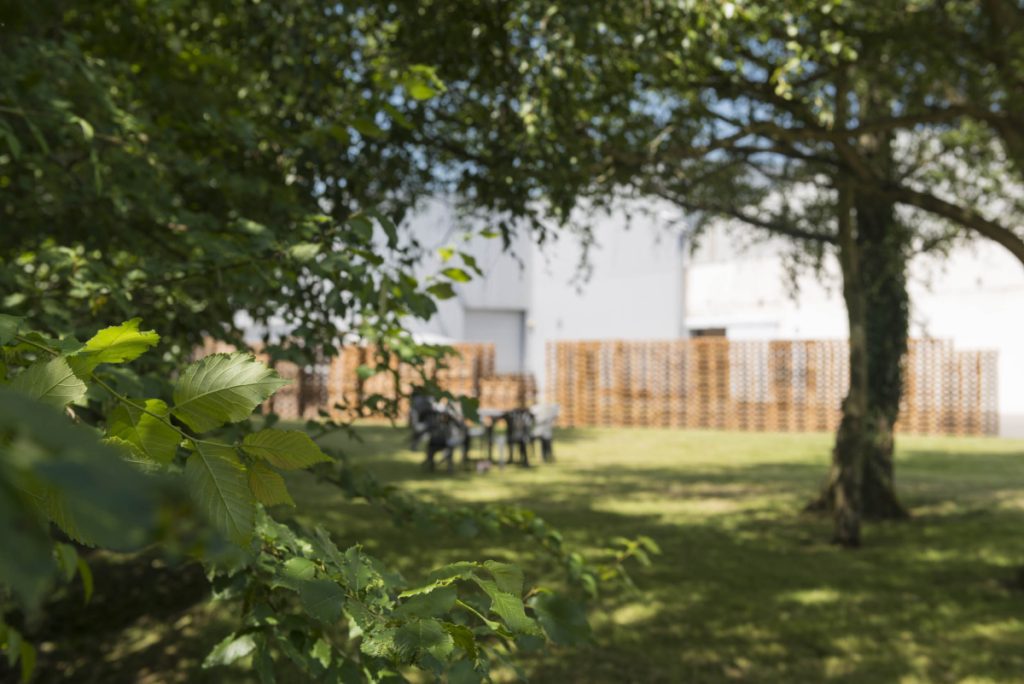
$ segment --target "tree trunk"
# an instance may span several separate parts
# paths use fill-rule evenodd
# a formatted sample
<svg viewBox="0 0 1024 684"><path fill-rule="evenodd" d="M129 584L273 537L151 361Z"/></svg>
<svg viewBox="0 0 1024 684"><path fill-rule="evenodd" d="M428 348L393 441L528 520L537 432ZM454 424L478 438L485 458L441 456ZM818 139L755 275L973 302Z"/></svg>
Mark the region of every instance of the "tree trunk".
<svg viewBox="0 0 1024 684"><path fill-rule="evenodd" d="M906 267L910 232L898 221L893 203L867 192L853 192L848 181L840 177L838 211L839 258L843 277L843 293L849 320L850 389L842 407L843 415L837 434L830 477L822 494L807 509L831 511L835 518L835 541L848 547L860 544L860 519L899 519L908 515L896 496L894 486L894 425L898 416L903 386L903 363L909 329L909 300L906 288ZM857 141L863 155L877 174L884 179L892 175L891 139L871 134ZM861 115L871 103L869 95L860 99ZM845 105L837 109L837 122L844 122Z"/></svg>
<svg viewBox="0 0 1024 684"><path fill-rule="evenodd" d="M856 210L857 240L860 251L860 267L866 302L865 313L866 353L868 372L867 408L870 426L865 456L862 497L864 517L868 519L898 519L907 517L907 512L897 499L894 488L894 442L893 427L898 417L903 388L903 359L906 353L909 330L909 299L906 286L906 266L910 232L897 220L893 205L870 195L858 194L855 203Z"/></svg>
<svg viewBox="0 0 1024 684"><path fill-rule="evenodd" d="M860 545L864 464L867 449L865 439L868 432L868 377L866 321L866 300L860 265L860 248L853 235L853 197L849 182L843 179L839 187L838 217L839 256L843 280L843 292L846 303L849 323L849 389L843 404L843 414L833 453L833 475L830 481L828 502L834 517L834 542L847 547L856 547Z"/></svg>

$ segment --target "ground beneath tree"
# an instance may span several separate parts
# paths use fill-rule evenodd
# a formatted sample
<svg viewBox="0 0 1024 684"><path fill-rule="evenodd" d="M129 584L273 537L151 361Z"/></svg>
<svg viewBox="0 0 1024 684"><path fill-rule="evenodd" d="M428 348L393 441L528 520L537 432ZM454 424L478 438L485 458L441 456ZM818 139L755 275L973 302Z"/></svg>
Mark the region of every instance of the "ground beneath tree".
<svg viewBox="0 0 1024 684"><path fill-rule="evenodd" d="M94 594L87 605L78 579L44 609L44 620L18 624L39 651L34 683L71 682L78 684L150 683L203 681L195 673L218 629L219 620L206 603L209 593L209 585L200 566L194 563L178 562L169 565L164 559L152 554L136 557L94 552L81 549L94 575ZM17 677L4 664L0 666L0 682L16 681Z"/></svg>
<svg viewBox="0 0 1024 684"><path fill-rule="evenodd" d="M807 682L924 684L934 682L1020 683L1024 666L1024 592L1016 587L1024 558L1024 442L991 439L899 438L896 468L898 488L914 517L907 522L866 525L863 549L850 553L831 546L829 520L798 512L823 481L829 461L830 436L639 430L580 430L561 433L556 443L557 463L481 474L427 475L419 467L420 456L407 451L404 431L372 427L358 430L364 442L337 442L361 465L425 498L453 504L495 502L528 505L564 532L567 544L593 555L603 539L644 534L656 539L665 553L652 566L634 571L638 592L605 594L593 610L594 647L524 656L523 663L533 682ZM208 587L198 566L168 567L153 556L138 562L102 554L90 559L96 578L96 597L85 607L77 584L30 633L40 647L39 682L250 682L249 673L233 668L199 669L210 647L231 631L234 617L220 604L206 602ZM337 490L299 473L289 481L300 515L326 525L341 545L359 543L414 581L428 568L458 560L491 558L518 562L532 585L558 585L560 571L531 545L513 538L466 538L453 531L395 527L383 511L344 500ZM0 669L0 682L12 677Z"/></svg>

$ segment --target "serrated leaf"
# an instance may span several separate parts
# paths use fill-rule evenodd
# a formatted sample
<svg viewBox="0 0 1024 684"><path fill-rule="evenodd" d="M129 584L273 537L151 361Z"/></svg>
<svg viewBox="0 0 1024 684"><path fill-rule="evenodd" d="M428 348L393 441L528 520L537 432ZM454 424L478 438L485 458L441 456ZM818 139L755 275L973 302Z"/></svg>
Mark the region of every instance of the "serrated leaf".
<svg viewBox="0 0 1024 684"><path fill-rule="evenodd" d="M84 367L85 372L90 372L98 365L104 363L121 363L136 359L159 342L160 336L153 330L139 331L140 318L135 318L119 325L106 328L97 332L74 356Z"/></svg>
<svg viewBox="0 0 1024 684"><path fill-rule="evenodd" d="M474 581L481 587L491 600L490 610L499 617L508 627L512 632L526 634L537 634L541 632L535 621L526 615L522 600L512 594L499 589L495 582L474 576Z"/></svg>
<svg viewBox="0 0 1024 684"><path fill-rule="evenodd" d="M232 448L199 443L186 462L185 476L190 492L197 503L213 524L233 541L243 546L252 538L255 519L255 500L249 488L245 469Z"/></svg>
<svg viewBox="0 0 1024 684"><path fill-rule="evenodd" d="M215 646L201 664L204 669L215 666L229 665L252 653L256 648L256 644L252 636L248 634L240 635L231 634Z"/></svg>
<svg viewBox="0 0 1024 684"><path fill-rule="evenodd" d="M69 404L82 398L87 390L87 386L76 375L65 359L59 357L45 361L38 361L30 366L12 380L9 387L57 408L62 408Z"/></svg>
<svg viewBox="0 0 1024 684"><path fill-rule="evenodd" d="M346 583L352 591L357 593L364 591L379 580L379 576L369 564L359 546L352 546L346 550L344 555L346 563L342 573Z"/></svg>
<svg viewBox="0 0 1024 684"><path fill-rule="evenodd" d="M567 596L551 593L541 593L532 600L532 606L537 614L539 622L550 639L558 644L569 645L576 645L584 642L590 637L590 629L587 619L585 607L582 602L574 600Z"/></svg>
<svg viewBox="0 0 1024 684"><path fill-rule="evenodd" d="M8 344L16 336L21 323L24 319L21 317L17 317L6 314L0 314L0 345Z"/></svg>
<svg viewBox="0 0 1024 684"><path fill-rule="evenodd" d="M470 628L464 625L447 622L441 622L442 625L452 638L456 646L463 650L470 660L476 660L477 656L477 646L475 636Z"/></svg>
<svg viewBox="0 0 1024 684"><path fill-rule="evenodd" d="M36 606L47 593L52 575L56 569L51 547L48 525L17 497L19 493L0 480L0 536L6 549L18 549L18 553L0 553L0 580L14 598L24 605Z"/></svg>
<svg viewBox="0 0 1024 684"><path fill-rule="evenodd" d="M294 557L287 560L272 582L272 587L286 587L297 592L302 583L314 579L316 572L316 565L311 560L300 557Z"/></svg>
<svg viewBox="0 0 1024 684"><path fill-rule="evenodd" d="M421 652L429 653L439 660L443 660L454 650L454 643L452 637L437 620L429 619L418 619L409 622L399 627L395 635L395 644L400 656L405 659L412 660Z"/></svg>
<svg viewBox="0 0 1024 684"><path fill-rule="evenodd" d="M243 440L241 448L252 457L265 460L276 467L286 470L303 469L320 462L330 462L331 460L306 433L299 431L288 431L270 428L249 434Z"/></svg>
<svg viewBox="0 0 1024 684"><path fill-rule="evenodd" d="M396 647L395 642L396 630L389 628L376 629L364 635L360 645L360 649L363 653L372 657L389 657Z"/></svg>
<svg viewBox="0 0 1024 684"><path fill-rule="evenodd" d="M168 464L174 459L181 437L175 429L157 417L169 418L170 412L165 402L158 399L150 399L141 404L147 412L135 406L121 404L111 412L108 423L108 433L111 437L124 440L132 445L140 456L156 463Z"/></svg>
<svg viewBox="0 0 1024 684"><path fill-rule="evenodd" d="M288 382L248 353L212 354L187 367L176 383L173 394L174 403L173 414L197 432L204 432L228 423L237 422L247 418L257 406Z"/></svg>
<svg viewBox="0 0 1024 684"><path fill-rule="evenodd" d="M257 501L266 506L285 505L296 506L288 491L284 480L279 474L261 462L256 462L249 469L248 477L250 488Z"/></svg>
<svg viewBox="0 0 1024 684"><path fill-rule="evenodd" d="M516 566L511 564L489 560L484 563L484 567L491 572L494 577L496 585L500 590L521 598L523 589L524 580L523 571Z"/></svg>
<svg viewBox="0 0 1024 684"><path fill-rule="evenodd" d="M478 684L483 681L482 675L476 670L471 662L467 660L460 660L453 665L448 674L447 680L448 684Z"/></svg>
<svg viewBox="0 0 1024 684"><path fill-rule="evenodd" d="M440 586L428 592L411 596L395 609L395 615L424 618L431 617L437 617L445 614L452 609L457 598L457 591L452 586Z"/></svg>
<svg viewBox="0 0 1024 684"><path fill-rule="evenodd" d="M299 586L299 592L300 600L304 609L308 614L316 619L329 624L335 623L340 619L343 604L345 600L345 593L341 586L330 580L318 579L304 581Z"/></svg>

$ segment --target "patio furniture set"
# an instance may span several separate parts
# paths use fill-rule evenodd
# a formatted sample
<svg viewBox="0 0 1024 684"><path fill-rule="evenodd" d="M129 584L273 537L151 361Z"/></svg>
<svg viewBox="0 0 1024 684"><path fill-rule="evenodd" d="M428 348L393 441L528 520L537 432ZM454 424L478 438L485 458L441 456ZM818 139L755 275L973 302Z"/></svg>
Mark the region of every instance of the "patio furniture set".
<svg viewBox="0 0 1024 684"><path fill-rule="evenodd" d="M508 410L483 408L477 412L478 419L474 421L464 416L458 402L438 401L423 395L414 395L410 403L409 422L411 433L411 447L414 451L425 441L426 458L423 466L430 471L436 470L436 455L442 454L449 472L454 472L454 453L459 450L463 468L471 468L475 462L478 471L485 471L494 465L501 467L518 459L519 466L528 467L539 442L541 459L546 462L554 461L553 445L554 427L560 408L552 404L540 404ZM471 459L470 453L475 444L482 452L481 458Z"/></svg>

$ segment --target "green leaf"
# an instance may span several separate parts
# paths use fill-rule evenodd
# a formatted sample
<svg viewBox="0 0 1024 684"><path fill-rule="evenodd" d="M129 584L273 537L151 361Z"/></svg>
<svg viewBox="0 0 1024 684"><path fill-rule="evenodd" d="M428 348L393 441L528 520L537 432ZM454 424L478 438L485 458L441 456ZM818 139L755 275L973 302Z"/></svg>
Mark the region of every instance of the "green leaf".
<svg viewBox="0 0 1024 684"><path fill-rule="evenodd" d="M317 567L315 563L308 559L300 557L294 557L287 560L284 564L282 569L276 574L272 583L272 587L285 587L293 590L298 591L301 584L315 577Z"/></svg>
<svg viewBox="0 0 1024 684"><path fill-rule="evenodd" d="M477 646L475 637L472 630L468 626L447 622L441 622L442 625L452 638L456 646L457 646L465 652L469 659L476 660L477 656Z"/></svg>
<svg viewBox="0 0 1024 684"><path fill-rule="evenodd" d="M252 666L259 678L261 684L273 684L277 681L274 672L274 664L272 654L270 649L266 643L266 639L260 639L258 648L253 657Z"/></svg>
<svg viewBox="0 0 1024 684"><path fill-rule="evenodd" d="M346 565L343 571L343 576L346 583L352 591L358 593L364 591L376 582L380 577L370 565L359 546L353 546L345 550L345 557Z"/></svg>
<svg viewBox="0 0 1024 684"><path fill-rule="evenodd" d="M3 637L8 666L13 667L17 662L20 656L20 646L22 642L22 636L19 631L0 622L0 636Z"/></svg>
<svg viewBox="0 0 1024 684"><path fill-rule="evenodd" d="M358 214L349 218L348 223L349 227L361 238L363 242L371 242L373 235L373 224L367 216Z"/></svg>
<svg viewBox="0 0 1024 684"><path fill-rule="evenodd" d="M356 129L363 136L374 138L380 138L384 136L384 132L372 119L362 117L354 119L351 123L352 127Z"/></svg>
<svg viewBox="0 0 1024 684"><path fill-rule="evenodd" d="M407 660L412 660L421 652L429 653L439 660L444 660L454 649L453 637L447 632L437 620L431 619L417 619L400 626L395 636L395 644L400 656Z"/></svg>
<svg viewBox="0 0 1024 684"><path fill-rule="evenodd" d="M576 601L565 595L552 593L542 593L533 598L531 604L537 614L540 624L550 639L558 644L569 645L576 645L587 641L590 635L590 629L587 619L585 607L582 602Z"/></svg>
<svg viewBox="0 0 1024 684"><path fill-rule="evenodd" d="M0 345L4 345L9 343L15 337L24 318L12 316L7 314L0 314Z"/></svg>
<svg viewBox="0 0 1024 684"><path fill-rule="evenodd" d="M457 591L452 586L440 586L426 593L419 594L408 597L395 611L396 615L425 618L444 615L452 609L457 598Z"/></svg>
<svg viewBox="0 0 1024 684"><path fill-rule="evenodd" d="M360 645L360 649L363 653L372 657L390 657L392 652L396 647L395 643L396 631L391 628L380 628L364 634L363 638Z"/></svg>
<svg viewBox="0 0 1024 684"><path fill-rule="evenodd" d="M140 318L134 318L120 325L105 328L94 335L75 356L85 364L85 370L89 372L98 365L104 363L121 363L136 359L158 343L160 336L154 331L139 331Z"/></svg>
<svg viewBox="0 0 1024 684"><path fill-rule="evenodd" d="M333 658L332 648L329 642L320 637L314 644L310 652L311 657L325 668L329 668Z"/></svg>
<svg viewBox="0 0 1024 684"><path fill-rule="evenodd" d="M248 353L212 354L187 367L176 383L173 394L174 403L173 414L197 432L204 432L230 422L237 422L248 417L257 406L288 382Z"/></svg>
<svg viewBox="0 0 1024 684"><path fill-rule="evenodd" d="M478 684L483 680L481 674L474 668L473 663L467 660L458 660L452 667L448 674L447 680L448 684Z"/></svg>
<svg viewBox="0 0 1024 684"><path fill-rule="evenodd" d="M336 623L340 618L345 596L344 589L331 580L321 579L303 581L299 586L299 592L300 600L305 611L314 618L328 624Z"/></svg>
<svg viewBox="0 0 1024 684"><path fill-rule="evenodd" d="M79 558L77 552L73 546L63 543L57 543L55 546L55 553L61 570L64 576L65 581L71 582L77 570L77 563Z"/></svg>
<svg viewBox="0 0 1024 684"><path fill-rule="evenodd" d="M262 462L257 462L250 467L248 475L249 487L257 501L266 506L285 505L296 506L288 491L284 480L278 473Z"/></svg>
<svg viewBox="0 0 1024 684"><path fill-rule="evenodd" d="M87 390L85 383L77 377L65 359L60 357L45 361L37 361L12 380L9 386L45 403L56 408L61 408L82 398Z"/></svg>
<svg viewBox="0 0 1024 684"><path fill-rule="evenodd" d="M305 262L314 258L320 252L320 245L316 243L298 243L287 249L290 256L300 262Z"/></svg>
<svg viewBox="0 0 1024 684"><path fill-rule="evenodd" d="M33 607L46 595L52 575L56 569L47 525L19 497L20 492L0 481L0 538L5 549L18 549L18 554L8 552L0 553L0 581L22 605Z"/></svg>
<svg viewBox="0 0 1024 684"><path fill-rule="evenodd" d="M88 604L92 597L94 589L94 581L90 566L85 559L78 557L77 564L78 573L82 581L84 594L84 603Z"/></svg>
<svg viewBox="0 0 1024 684"><path fill-rule="evenodd" d="M251 634L236 635L232 633L214 647L201 664L204 669L216 666L229 665L250 654L256 649L256 644Z"/></svg>
<svg viewBox="0 0 1024 684"><path fill-rule="evenodd" d="M331 460L306 433L299 431L288 431L270 428L247 435L243 440L241 447L243 451L252 457L265 460L276 467L286 470L304 469L321 462L330 462Z"/></svg>
<svg viewBox="0 0 1024 684"><path fill-rule="evenodd" d="M451 259L455 252L454 248L447 246L445 247L438 248L437 252L441 259L443 263L448 261Z"/></svg>
<svg viewBox="0 0 1024 684"><path fill-rule="evenodd" d="M20 645L21 680L23 684L27 684L31 680L35 669L37 655L35 647L26 641L22 641Z"/></svg>
<svg viewBox="0 0 1024 684"><path fill-rule="evenodd" d="M451 280L458 282L469 282L472 278L465 270L455 267L451 267L443 269L442 273Z"/></svg>
<svg viewBox="0 0 1024 684"><path fill-rule="evenodd" d="M190 492L197 503L213 524L233 541L241 545L248 543L252 536L255 518L255 500L249 488L245 469L232 448L198 443L186 462L185 476Z"/></svg>
<svg viewBox="0 0 1024 684"><path fill-rule="evenodd" d="M439 300L446 300L455 297L455 292L450 283L446 282L438 282L426 288L428 293L429 293Z"/></svg>
<svg viewBox="0 0 1024 684"><path fill-rule="evenodd" d="M424 82L416 80L411 80L405 85L410 96L419 101L430 99L436 95L437 91Z"/></svg>
<svg viewBox="0 0 1024 684"><path fill-rule="evenodd" d="M502 591L509 593L517 597L521 597L523 589L524 580L523 571L516 566L511 564L489 560L484 563L484 567L494 576L497 587Z"/></svg>
<svg viewBox="0 0 1024 684"><path fill-rule="evenodd" d="M495 582L474 576L474 580L481 587L491 600L491 611L500 617L512 632L527 634L538 634L540 630L535 621L526 615L522 600L512 594L498 588Z"/></svg>
<svg viewBox="0 0 1024 684"><path fill-rule="evenodd" d="M90 142L94 137L95 133L92 124L80 116L74 115L69 117L69 121L78 125L81 129L85 140Z"/></svg>
<svg viewBox="0 0 1024 684"><path fill-rule="evenodd" d="M174 459L181 437L175 429L155 416L159 416L169 419L170 412L165 402L158 399L148 399L142 404L148 413L135 406L121 404L111 412L108 422L108 433L111 437L124 440L133 445L141 456L156 463L168 464Z"/></svg>

